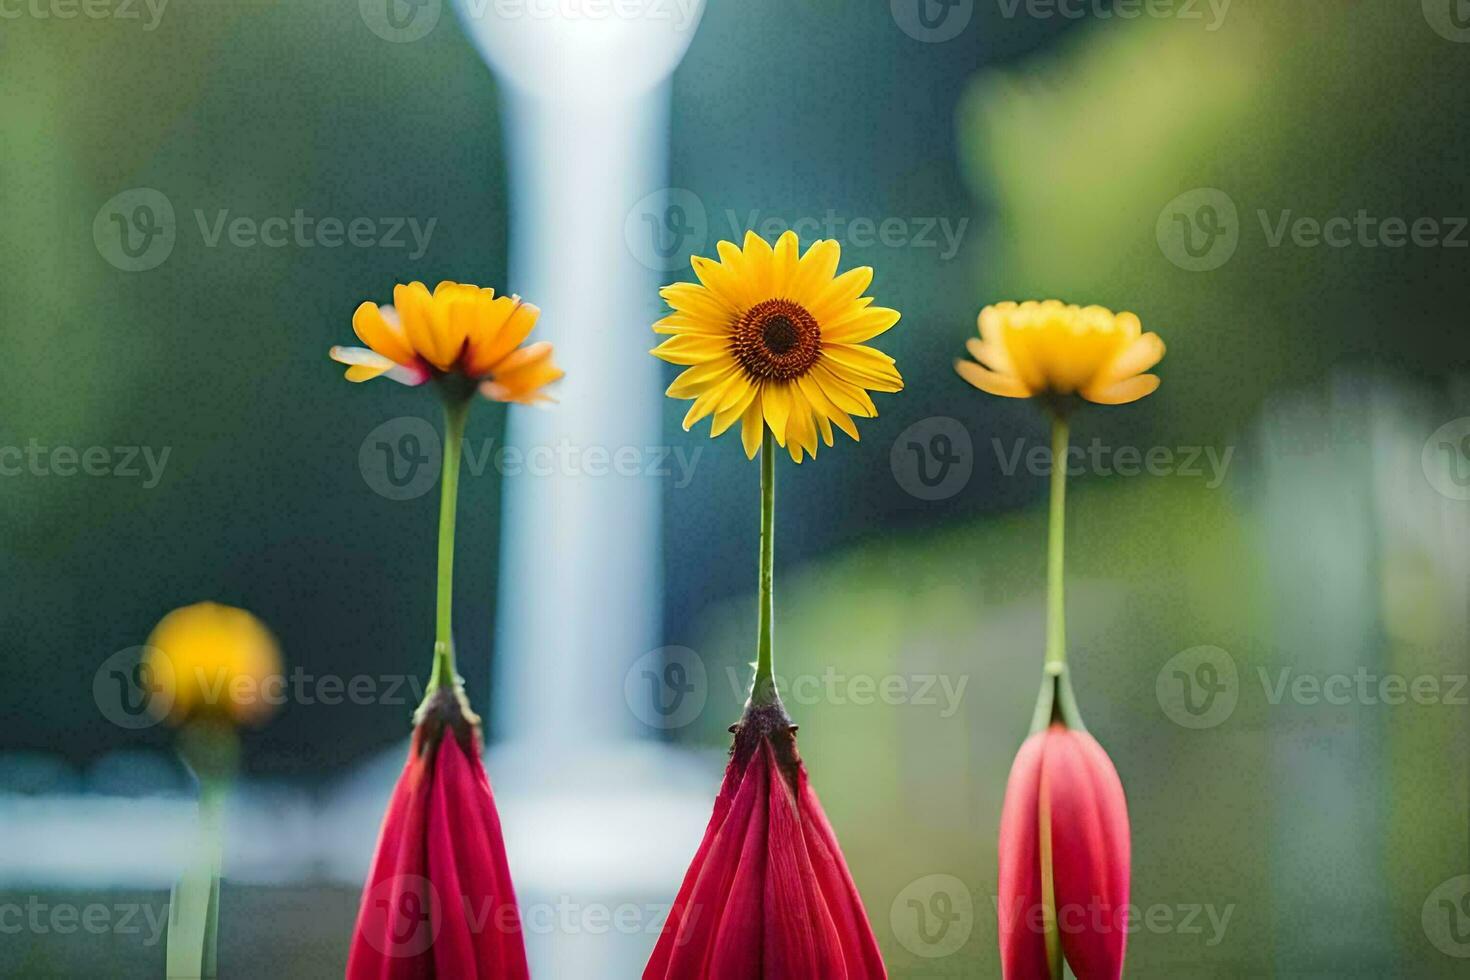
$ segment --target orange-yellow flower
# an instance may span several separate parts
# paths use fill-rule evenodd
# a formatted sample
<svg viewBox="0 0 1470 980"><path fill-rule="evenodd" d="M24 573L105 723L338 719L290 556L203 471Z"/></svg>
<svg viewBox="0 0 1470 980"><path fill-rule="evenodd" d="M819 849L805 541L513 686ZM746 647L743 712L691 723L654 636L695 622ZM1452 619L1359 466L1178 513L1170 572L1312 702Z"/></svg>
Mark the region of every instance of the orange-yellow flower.
<svg viewBox="0 0 1470 980"><path fill-rule="evenodd" d="M364 301L353 316L353 330L368 347L333 347L329 353L334 360L347 365L346 379L357 383L381 376L412 386L449 374L457 374L477 383L482 394L495 401L529 403L549 400L543 388L564 375L553 361L553 345L544 341L522 346L538 319L539 308L514 296L495 296L493 289L446 281L430 292L422 282L394 286L394 305L382 306Z"/></svg>
<svg viewBox="0 0 1470 980"><path fill-rule="evenodd" d="M868 391L897 392L904 385L891 357L863 343L890 329L901 316L896 310L871 306L873 299L862 295L871 283L874 270L861 266L836 275L841 246L832 240L816 241L801 255L797 236L789 230L773 246L751 231L746 234L743 249L728 241L718 243L719 261L695 256L691 262L700 283L675 283L660 291L674 312L655 323L654 332L673 335L651 352L660 359L687 367L666 391L670 397L694 400L683 422L685 429L712 415L712 438L740 421L743 445L749 458L758 452L766 426L796 462L816 454L818 436L831 447L833 425L858 440L852 416L873 418L878 413Z"/></svg>
<svg viewBox="0 0 1470 980"><path fill-rule="evenodd" d="M983 308L978 318L980 338L971 338L966 345L976 362L956 360L956 370L969 384L995 395L1020 398L1075 395L1097 404L1123 404L1141 399L1159 387L1159 377L1144 373L1162 359L1166 346L1156 333L1143 333L1138 316L1128 312L1116 313L1100 306L1081 307L1051 301L1004 302Z"/></svg>
<svg viewBox="0 0 1470 980"><path fill-rule="evenodd" d="M157 625L147 641L143 661L149 677L152 705L175 724L201 714L240 722L256 722L269 715L284 693L280 656L274 636L258 619L245 610L210 602L203 602L170 611Z"/></svg>

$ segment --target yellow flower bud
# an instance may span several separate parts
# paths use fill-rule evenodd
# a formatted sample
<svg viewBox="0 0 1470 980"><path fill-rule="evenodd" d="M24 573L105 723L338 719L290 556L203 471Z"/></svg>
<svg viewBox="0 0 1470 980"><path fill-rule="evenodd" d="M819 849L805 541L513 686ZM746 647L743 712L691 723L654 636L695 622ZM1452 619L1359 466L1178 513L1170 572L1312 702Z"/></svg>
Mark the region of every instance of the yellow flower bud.
<svg viewBox="0 0 1470 980"><path fill-rule="evenodd" d="M143 661L153 687L153 702L174 725L201 716L246 723L260 722L271 713L284 687L281 678L281 661L275 638L258 619L245 610L210 602L203 602L173 610L160 621L148 639Z"/></svg>

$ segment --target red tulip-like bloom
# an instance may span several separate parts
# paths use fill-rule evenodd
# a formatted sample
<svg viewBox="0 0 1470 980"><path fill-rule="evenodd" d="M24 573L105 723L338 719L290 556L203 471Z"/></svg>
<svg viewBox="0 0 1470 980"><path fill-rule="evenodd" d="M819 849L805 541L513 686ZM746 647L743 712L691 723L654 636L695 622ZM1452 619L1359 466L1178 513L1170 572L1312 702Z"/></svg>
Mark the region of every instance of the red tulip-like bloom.
<svg viewBox="0 0 1470 980"><path fill-rule="evenodd" d="M1127 935L1130 880L1130 842L1128 817L1122 784L1111 761L1097 741L1085 731L1056 721L1027 738L1013 763L1006 790L999 839L999 913L1002 968L1005 980L1049 980L1060 975L1063 956L1079 980L1115 980L1121 976Z"/></svg>
<svg viewBox="0 0 1470 980"><path fill-rule="evenodd" d="M522 980L528 976L520 919L506 858L499 818L481 757L478 724L458 689L445 688L435 693L420 710L409 757L391 798L361 904L346 975L351 980Z"/></svg>
<svg viewBox="0 0 1470 980"><path fill-rule="evenodd" d="M836 840L796 750L795 728L778 702L748 709L737 727L731 757L711 819L644 973L644 980L866 980L887 977L876 941Z"/></svg>

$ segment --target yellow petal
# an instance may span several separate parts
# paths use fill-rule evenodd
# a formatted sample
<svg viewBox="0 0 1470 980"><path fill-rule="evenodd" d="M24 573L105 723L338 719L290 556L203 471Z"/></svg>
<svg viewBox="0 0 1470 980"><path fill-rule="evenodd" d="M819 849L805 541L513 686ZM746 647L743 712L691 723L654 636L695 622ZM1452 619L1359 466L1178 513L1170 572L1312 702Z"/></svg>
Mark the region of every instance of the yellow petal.
<svg viewBox="0 0 1470 980"><path fill-rule="evenodd" d="M399 363L410 363L415 359L414 351L396 318L385 317L382 310L375 303L365 302L358 307L353 316L353 329L360 339L376 352Z"/></svg>
<svg viewBox="0 0 1470 980"><path fill-rule="evenodd" d="M540 311L536 305L522 301L518 296L501 296L487 303L479 303L477 313L481 322L471 333L465 356L465 371L473 377L493 372L503 359L524 342L537 323Z"/></svg>
<svg viewBox="0 0 1470 980"><path fill-rule="evenodd" d="M998 374L973 362L956 359L955 368L962 378L980 390L1003 397L1025 398L1031 397L1034 392L1018 379L1012 376Z"/></svg>
<svg viewBox="0 0 1470 980"><path fill-rule="evenodd" d="M872 348L854 345L832 343L823 345L822 358L833 373L853 383L857 383L871 390L894 392L902 390L903 383L891 357Z"/></svg>
<svg viewBox="0 0 1470 980"><path fill-rule="evenodd" d="M810 310L823 289L831 282L840 260L840 245L834 240L821 240L813 243L799 261L795 275L787 287L789 298Z"/></svg>
<svg viewBox="0 0 1470 980"><path fill-rule="evenodd" d="M1135 401L1148 395L1158 388L1160 381L1157 375L1143 374L1134 376L1105 387L1084 389L1081 393L1086 400L1099 404L1117 405Z"/></svg>
<svg viewBox="0 0 1470 980"><path fill-rule="evenodd" d="M697 335L677 335L666 340L651 351L653 355L670 363L681 365L691 365L726 356L729 350L729 342L726 338Z"/></svg>
<svg viewBox="0 0 1470 980"><path fill-rule="evenodd" d="M676 283L662 288L659 293L671 307L695 319L715 323L728 322L735 317L736 311L727 305L713 292L701 284L691 283Z"/></svg>
<svg viewBox="0 0 1470 980"><path fill-rule="evenodd" d="M769 381L762 384L761 399L764 416L778 444L785 446L787 437L787 424L790 417L792 406L791 397L787 382Z"/></svg>
<svg viewBox="0 0 1470 980"><path fill-rule="evenodd" d="M666 396L677 398L692 398L702 393L712 384L720 380L726 375L739 370L734 360L728 357L719 360L705 362L688 368L677 377L666 390Z"/></svg>
<svg viewBox="0 0 1470 980"><path fill-rule="evenodd" d="M759 392L756 397L750 402L742 416L742 442L748 458L754 459L761 446L763 431L763 420L762 398Z"/></svg>
<svg viewBox="0 0 1470 980"><path fill-rule="evenodd" d="M350 382L361 382L378 377L393 369L396 365L395 361L375 351L363 348L333 346L328 353L333 360L348 366L345 376Z"/></svg>
<svg viewBox="0 0 1470 980"><path fill-rule="evenodd" d="M852 269L833 280L821 289L808 308L819 323L833 321L845 312L846 308L857 300L872 282L873 268L864 266Z"/></svg>
<svg viewBox="0 0 1470 980"><path fill-rule="evenodd" d="M771 298L773 281L772 268L773 250L769 244L752 230L747 230L744 240L744 251L746 274L751 285L751 295L766 298Z"/></svg>
<svg viewBox="0 0 1470 980"><path fill-rule="evenodd" d="M827 343L861 343L885 332L900 320L899 311L883 308L859 308L843 315L831 323L823 323L820 328L822 340Z"/></svg>
<svg viewBox="0 0 1470 980"><path fill-rule="evenodd" d="M773 251L770 295L776 297L789 296L789 286L796 273L799 254L799 245L797 236L793 230L787 230L778 239Z"/></svg>
<svg viewBox="0 0 1470 980"><path fill-rule="evenodd" d="M1094 387L1104 387L1114 382L1122 380L1152 368L1165 355L1165 345L1157 333L1148 333L1137 337L1100 373L1093 383Z"/></svg>
<svg viewBox="0 0 1470 980"><path fill-rule="evenodd" d="M722 405L716 410L711 430L711 437L716 437L722 434L736 421L742 418L757 395L759 390L757 386L747 383L736 387L737 396L734 400Z"/></svg>

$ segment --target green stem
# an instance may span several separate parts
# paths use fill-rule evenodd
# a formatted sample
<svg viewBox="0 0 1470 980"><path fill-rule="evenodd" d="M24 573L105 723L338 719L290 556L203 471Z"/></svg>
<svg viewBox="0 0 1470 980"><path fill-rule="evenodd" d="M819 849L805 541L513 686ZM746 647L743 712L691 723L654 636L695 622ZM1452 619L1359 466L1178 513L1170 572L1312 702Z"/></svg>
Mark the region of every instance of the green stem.
<svg viewBox="0 0 1470 980"><path fill-rule="evenodd" d="M1034 713L1031 732L1040 732L1057 721L1074 730L1085 730L1076 702L1067 667L1064 606L1064 550L1065 492L1069 430L1066 418L1056 414L1053 418L1048 547L1047 622L1043 682Z"/></svg>
<svg viewBox="0 0 1470 980"><path fill-rule="evenodd" d="M463 440L471 399L448 398L445 403L445 434L441 475L441 496L438 547L436 630L433 666L426 693L431 693L441 687L453 687L458 681L452 635L453 564L459 472Z"/></svg>
<svg viewBox="0 0 1470 980"><path fill-rule="evenodd" d="M774 481L775 443L771 429L765 428L760 454L761 478L761 508L759 572L758 638L756 672L750 702L756 707L778 702L773 673L773 564L774 542Z"/></svg>
<svg viewBox="0 0 1470 980"><path fill-rule="evenodd" d="M1059 673L1066 660L1066 649L1064 607L1064 541L1066 473L1068 465L1068 449L1069 429L1067 419L1054 415L1052 426L1050 500L1048 550L1047 625L1045 664L1048 673Z"/></svg>

